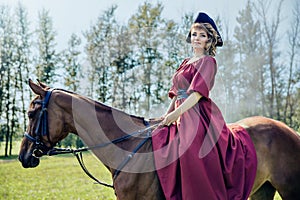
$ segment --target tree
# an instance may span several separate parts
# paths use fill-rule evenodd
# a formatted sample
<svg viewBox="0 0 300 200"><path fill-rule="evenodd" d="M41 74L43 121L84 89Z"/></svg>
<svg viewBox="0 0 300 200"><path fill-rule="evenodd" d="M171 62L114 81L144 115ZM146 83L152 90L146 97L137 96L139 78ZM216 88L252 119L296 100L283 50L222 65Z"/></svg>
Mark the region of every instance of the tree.
<svg viewBox="0 0 300 200"><path fill-rule="evenodd" d="M297 109L300 105L299 104L299 98L297 98L297 82L299 85L300 72L300 68L299 64L296 59L297 55L299 56L299 50L300 42L299 44L300 36L299 32L300 30L300 3L296 0L294 8L292 13L293 13L293 24L288 31L289 46L289 50L288 54L290 61L287 68L288 68L287 75L288 73L287 83L285 103L284 107L283 116L283 121L289 124L293 127L297 128L296 123L300 124L299 123L299 119L298 117L298 122L294 122L294 116L297 115Z"/></svg>
<svg viewBox="0 0 300 200"><path fill-rule="evenodd" d="M51 18L49 15L49 11L47 11L43 9L39 14L39 26L37 30L38 38L38 46L39 54L37 59L36 74L37 78L43 82L47 84L50 84L56 81L56 72L58 61L58 56L55 49L56 44L55 41L56 32L53 29L53 23Z"/></svg>
<svg viewBox="0 0 300 200"><path fill-rule="evenodd" d="M16 73L17 75L16 64L17 44L15 34L13 19L11 16L11 12L7 6L2 6L0 9L0 23L1 43L0 41L1 55L0 60L1 78L0 83L1 81L1 101L0 116L5 120L4 128L1 127L1 130L4 130L5 146L5 156L11 155L13 133L14 135L17 125L16 114L17 110L16 103L16 97L17 83L15 75Z"/></svg>
<svg viewBox="0 0 300 200"><path fill-rule="evenodd" d="M221 109L225 119L231 122L235 120L240 117L239 112L236 105L238 104L237 85L238 78L236 73L238 64L236 60L236 55L237 51L236 44L232 40L229 31L230 25L224 20L220 20L220 16L216 18L216 23L219 29L219 31L222 36L223 41L225 45L217 49L218 53L217 52L216 58L218 62L218 70L217 74L215 78L215 82L214 87L211 93L211 96Z"/></svg>
<svg viewBox="0 0 300 200"><path fill-rule="evenodd" d="M135 57L137 57L141 70L138 71L142 72L141 76L140 74L142 83L141 82L142 91L141 91L143 99L141 103L147 115L150 110L153 94L155 94L154 90L159 89L156 84L158 80L158 77L154 75L157 70L161 70L159 64L161 61L162 56L159 49L161 42L162 27L163 29L164 21L161 16L163 8L161 2L154 6L147 2L146 2L139 7L137 13L129 19L129 28L132 30L133 40L136 41L136 53Z"/></svg>
<svg viewBox="0 0 300 200"><path fill-rule="evenodd" d="M113 48L113 39L116 33L116 28L115 11L117 8L117 6L112 6L101 15L95 25L91 26L90 30L86 31L84 35L87 41L85 48L87 55L88 60L91 67L89 74L89 80L91 84L89 87L90 89L90 96L102 102L106 102L112 99L110 89L112 85L111 71L112 69L111 64L114 59L115 54L115 50Z"/></svg>
<svg viewBox="0 0 300 200"><path fill-rule="evenodd" d="M154 75L159 79L156 83L155 97L153 103L153 107L156 111L152 114L160 116L164 113L170 102L167 94L171 86L172 82L172 77L174 73L184 59L191 54L191 46L186 42L186 38L191 25L193 22L193 13L187 13L182 16L180 24L172 20L164 20L164 27L160 38L162 46L162 60L159 65L160 65L156 73Z"/></svg>
<svg viewBox="0 0 300 200"><path fill-rule="evenodd" d="M181 18L181 21L179 25L179 33L178 37L172 38L174 40L180 41L180 49L178 49L179 57L179 62L183 62L181 61L192 53L192 49L190 45L188 43L187 45L186 39L187 37L192 24L193 24L194 20L194 13L184 13Z"/></svg>
<svg viewBox="0 0 300 200"><path fill-rule="evenodd" d="M292 120L291 120L292 122L290 126L300 133L300 103L299 101L300 97L300 90L299 83L300 77L299 73L297 78L298 82L298 87L295 92L295 93L292 97L292 102L295 102L295 110L292 112L294 112L292 116ZM298 65L298 70L300 70L299 68L300 68Z"/></svg>
<svg viewBox="0 0 300 200"><path fill-rule="evenodd" d="M79 87L80 78L82 77L81 71L80 56L81 52L80 52L79 48L81 44L81 40L77 35L73 34L72 34L70 39L68 43L68 49L67 49L62 53L63 57L62 63L63 65L63 69L65 69L64 78L64 84L67 88L68 89L72 91L77 92L77 91Z"/></svg>
<svg viewBox="0 0 300 200"><path fill-rule="evenodd" d="M271 92L267 95L269 96L268 109L269 115L271 118L275 118L280 119L280 97L278 84L279 80L278 81L280 66L276 64L276 58L278 58L280 53L276 48L279 42L278 37L278 30L281 19L281 12L283 0L280 0L279 4L276 11L274 16L270 21L268 14L268 12L271 7L271 2L273 1L267 0L268 1L262 0L258 0L254 7L257 13L261 19L263 38L266 45L267 53L267 63L269 72L270 82L270 90Z"/></svg>
<svg viewBox="0 0 300 200"><path fill-rule="evenodd" d="M27 119L26 112L27 108L25 104L27 103L29 99L32 99L32 94L27 88L29 87L25 87L23 86L27 86L27 81L29 78L31 72L30 71L30 66L29 66L32 61L30 58L31 56L31 51L30 47L32 43L31 42L31 34L29 31L29 23L26 9L20 4L19 4L16 10L16 14L17 20L16 26L17 46L18 44L17 51L17 75L18 87L18 91L20 98L18 101L20 101L21 105L20 106L22 118L24 119L23 126L23 130L25 130L27 125Z"/></svg>
<svg viewBox="0 0 300 200"><path fill-rule="evenodd" d="M261 44L261 40L260 23L254 20L252 8L254 6L248 1L247 5L244 9L239 12L239 16L237 18L238 26L235 27L235 32L234 37L236 40L236 47L238 51L239 57L239 66L238 78L237 80L240 99L239 100L241 105L240 110L243 114L243 116L248 116L259 115L264 114L265 99L264 90L264 71L265 71L263 67L265 63L266 57Z"/></svg>
<svg viewBox="0 0 300 200"><path fill-rule="evenodd" d="M127 26L121 26L117 31L113 46L113 48L115 51L115 55L112 61L111 66L116 67L113 71L113 76L114 84L113 82L112 102L112 106L118 107L120 109L124 110L128 109L131 103L137 103L135 102L130 102L131 91L135 90L134 86L136 81L130 72L136 66L136 62L133 56L134 55L133 48L133 43L130 31Z"/></svg>
<svg viewBox="0 0 300 200"><path fill-rule="evenodd" d="M64 75L64 84L66 88L76 93L79 88L79 84L81 78L83 77L81 73L80 55L81 53L79 49L79 48L81 44L81 38L74 34L72 34L70 39L68 43L68 49L64 50L64 53L62 53L62 59L63 69L65 70ZM83 147L84 145L80 138L77 136L73 134L69 134L66 139L62 140L62 145L65 146L69 147L74 146L77 148Z"/></svg>

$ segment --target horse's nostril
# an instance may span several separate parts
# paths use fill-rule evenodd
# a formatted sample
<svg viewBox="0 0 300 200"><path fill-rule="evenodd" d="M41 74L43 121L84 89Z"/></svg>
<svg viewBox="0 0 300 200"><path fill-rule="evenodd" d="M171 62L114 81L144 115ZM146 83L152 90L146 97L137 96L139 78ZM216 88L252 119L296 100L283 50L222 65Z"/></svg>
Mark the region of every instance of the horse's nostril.
<svg viewBox="0 0 300 200"><path fill-rule="evenodd" d="M30 166L31 167L33 168L38 166L40 162L41 161L37 158L33 157L31 157L31 161Z"/></svg>

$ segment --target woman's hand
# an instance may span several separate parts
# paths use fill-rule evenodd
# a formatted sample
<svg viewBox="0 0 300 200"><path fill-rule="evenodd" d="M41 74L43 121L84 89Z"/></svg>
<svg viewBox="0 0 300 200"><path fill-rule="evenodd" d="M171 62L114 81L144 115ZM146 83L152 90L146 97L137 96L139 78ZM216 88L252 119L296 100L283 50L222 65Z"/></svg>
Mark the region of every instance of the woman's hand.
<svg viewBox="0 0 300 200"><path fill-rule="evenodd" d="M188 110L192 107L199 101L202 96L197 92L192 92L194 93L190 94L188 98L178 107L173 111L169 113L166 115L161 123L163 125L169 126L170 125L178 119L180 115L187 111Z"/></svg>
<svg viewBox="0 0 300 200"><path fill-rule="evenodd" d="M169 126L174 122L180 117L180 113L178 109L175 110L166 115L161 123L161 124L165 126Z"/></svg>

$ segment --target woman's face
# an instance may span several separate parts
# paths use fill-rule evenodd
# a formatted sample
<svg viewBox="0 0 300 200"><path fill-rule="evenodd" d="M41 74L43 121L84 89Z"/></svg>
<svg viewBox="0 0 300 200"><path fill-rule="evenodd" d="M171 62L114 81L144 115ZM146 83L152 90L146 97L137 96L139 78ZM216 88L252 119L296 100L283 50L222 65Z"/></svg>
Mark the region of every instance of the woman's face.
<svg viewBox="0 0 300 200"><path fill-rule="evenodd" d="M201 29L197 29L193 28L191 32L191 42L192 46L195 50L197 49L201 50L199 49L205 50L206 45L208 41L208 36L205 30Z"/></svg>

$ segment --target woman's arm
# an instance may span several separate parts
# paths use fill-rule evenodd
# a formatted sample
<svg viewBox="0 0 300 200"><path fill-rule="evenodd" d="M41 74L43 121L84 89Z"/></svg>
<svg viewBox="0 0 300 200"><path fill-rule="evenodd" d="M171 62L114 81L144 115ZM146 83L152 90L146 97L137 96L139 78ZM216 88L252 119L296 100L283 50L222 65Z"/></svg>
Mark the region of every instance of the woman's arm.
<svg viewBox="0 0 300 200"><path fill-rule="evenodd" d="M173 111L175 107L175 103L177 98L178 97L174 96L171 101L171 103L170 103L166 113L165 113L163 117L166 117L169 113Z"/></svg>
<svg viewBox="0 0 300 200"><path fill-rule="evenodd" d="M181 114L182 114L188 110L192 107L199 101L202 96L197 92L192 92L194 93L190 94L188 98L177 108L168 114L166 116L162 122L162 125L166 125L168 126L177 120Z"/></svg>

